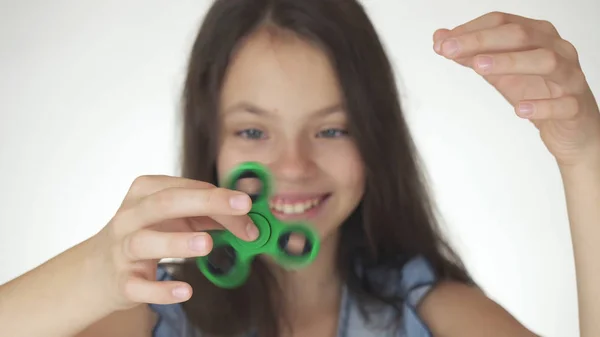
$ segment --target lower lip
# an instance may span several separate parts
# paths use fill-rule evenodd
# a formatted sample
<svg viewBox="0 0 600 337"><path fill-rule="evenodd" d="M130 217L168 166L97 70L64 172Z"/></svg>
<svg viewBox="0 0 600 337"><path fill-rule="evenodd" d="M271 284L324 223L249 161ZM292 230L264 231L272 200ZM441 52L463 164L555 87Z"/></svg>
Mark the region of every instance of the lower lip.
<svg viewBox="0 0 600 337"><path fill-rule="evenodd" d="M302 213L287 214L273 209L270 210L276 218L280 220L285 221L303 219L310 219L314 218L319 215L320 211L321 211L331 195L327 193L321 200L317 205L306 211Z"/></svg>

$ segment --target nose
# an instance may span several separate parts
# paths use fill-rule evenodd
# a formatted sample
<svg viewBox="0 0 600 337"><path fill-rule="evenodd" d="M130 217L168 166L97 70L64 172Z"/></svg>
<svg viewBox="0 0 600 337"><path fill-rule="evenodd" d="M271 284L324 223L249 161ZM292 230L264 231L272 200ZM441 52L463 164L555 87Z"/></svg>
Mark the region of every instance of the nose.
<svg viewBox="0 0 600 337"><path fill-rule="evenodd" d="M272 169L277 178L284 181L295 182L306 180L314 174L316 166L309 144L299 141L285 143L287 144L280 143L281 146L277 150L276 158L272 164Z"/></svg>

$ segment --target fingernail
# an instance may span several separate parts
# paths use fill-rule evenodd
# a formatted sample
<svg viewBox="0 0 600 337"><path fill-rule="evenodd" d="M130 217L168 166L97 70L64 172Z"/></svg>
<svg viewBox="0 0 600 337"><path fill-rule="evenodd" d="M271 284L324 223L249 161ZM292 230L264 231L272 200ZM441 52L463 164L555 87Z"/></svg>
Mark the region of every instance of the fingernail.
<svg viewBox="0 0 600 337"><path fill-rule="evenodd" d="M184 299L185 298L189 297L189 290L185 287L176 287L178 288L174 288L172 291L173 296Z"/></svg>
<svg viewBox="0 0 600 337"><path fill-rule="evenodd" d="M483 71L485 72L489 71L492 67L493 61L492 57L488 56L479 56L477 59L476 63L478 68Z"/></svg>
<svg viewBox="0 0 600 337"><path fill-rule="evenodd" d="M246 231L248 236L250 240L255 240L258 238L259 234L258 228L257 228L255 224L251 223L248 223L246 227Z"/></svg>
<svg viewBox="0 0 600 337"><path fill-rule="evenodd" d="M454 39L450 39L443 42L441 48L442 46L442 52L445 56L449 56L449 57L454 55L458 52L459 48L458 40Z"/></svg>
<svg viewBox="0 0 600 337"><path fill-rule="evenodd" d="M534 105L531 103L520 103L518 107L518 111L520 116L525 117L529 117L533 115L534 111Z"/></svg>
<svg viewBox="0 0 600 337"><path fill-rule="evenodd" d="M230 206L235 209L241 210L247 208L249 200L248 196L242 195L238 195L233 197L230 199Z"/></svg>
<svg viewBox="0 0 600 337"><path fill-rule="evenodd" d="M443 41L442 40L438 40L434 42L434 49L437 53L441 53L441 45Z"/></svg>
<svg viewBox="0 0 600 337"><path fill-rule="evenodd" d="M446 29L439 29L434 35L434 49L437 53L441 53L441 45L444 40L444 39L448 34L450 31Z"/></svg>
<svg viewBox="0 0 600 337"><path fill-rule="evenodd" d="M189 243L189 248L194 251L200 252L204 252L205 251L207 246L206 237L203 235L199 235L190 239Z"/></svg>

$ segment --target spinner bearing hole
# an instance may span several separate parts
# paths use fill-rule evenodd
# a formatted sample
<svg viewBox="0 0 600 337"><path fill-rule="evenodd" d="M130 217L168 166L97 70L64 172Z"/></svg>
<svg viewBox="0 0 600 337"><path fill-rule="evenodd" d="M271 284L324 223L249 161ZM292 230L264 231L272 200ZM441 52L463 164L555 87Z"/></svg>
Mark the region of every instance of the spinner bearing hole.
<svg viewBox="0 0 600 337"><path fill-rule="evenodd" d="M279 248L287 254L293 256L303 256L309 254L312 250L312 243L307 238L304 234L297 232L289 232L280 236L278 242Z"/></svg>
<svg viewBox="0 0 600 337"><path fill-rule="evenodd" d="M229 273L233 268L236 262L237 256L236 251L230 246L221 246L219 247L215 247L207 257L208 267L213 274L218 275L223 275Z"/></svg>
<svg viewBox="0 0 600 337"><path fill-rule="evenodd" d="M250 171L244 171L239 177L236 184L235 189L243 192L249 195L254 203L260 196L263 190L263 184L259 177L254 173Z"/></svg>

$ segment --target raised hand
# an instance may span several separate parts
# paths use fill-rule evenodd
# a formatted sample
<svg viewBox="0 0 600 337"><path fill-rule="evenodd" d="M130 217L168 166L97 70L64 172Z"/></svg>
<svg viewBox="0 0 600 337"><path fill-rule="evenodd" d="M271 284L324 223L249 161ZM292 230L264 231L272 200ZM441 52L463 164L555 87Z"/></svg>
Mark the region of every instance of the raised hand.
<svg viewBox="0 0 600 337"><path fill-rule="evenodd" d="M451 30L439 29L434 34L434 51L462 65L472 68L500 92L514 108L517 115L531 121L539 130L542 140L560 165L572 165L590 161L600 163L600 117L598 105L586 80L580 65L577 51L572 44L562 38L551 23L505 13L493 12L484 15Z"/></svg>

